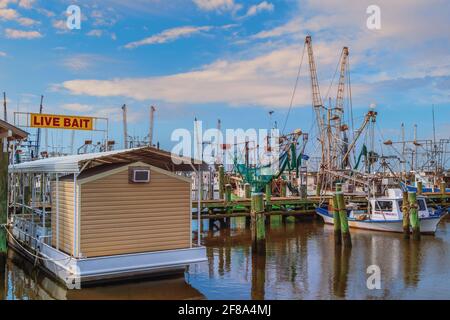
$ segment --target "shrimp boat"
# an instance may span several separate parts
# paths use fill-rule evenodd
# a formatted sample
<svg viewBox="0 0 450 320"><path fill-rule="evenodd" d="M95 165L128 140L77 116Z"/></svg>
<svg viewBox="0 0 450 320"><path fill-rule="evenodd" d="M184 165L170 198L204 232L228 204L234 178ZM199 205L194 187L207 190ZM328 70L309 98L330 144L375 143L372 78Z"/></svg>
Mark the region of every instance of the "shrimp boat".
<svg viewBox="0 0 450 320"><path fill-rule="evenodd" d="M348 221L350 228L356 228L370 230L390 232L403 232L402 194L402 190L398 189L387 189L387 196L372 198L369 199L369 210L360 210L357 205L352 204L347 207ZM417 196L418 207L418 211L421 233L426 234L434 234L440 221L447 213L446 209L438 208L436 209L428 208L424 196ZM334 224L333 212L329 211L327 206L323 206L316 209L316 213L323 218L325 223L330 224Z"/></svg>

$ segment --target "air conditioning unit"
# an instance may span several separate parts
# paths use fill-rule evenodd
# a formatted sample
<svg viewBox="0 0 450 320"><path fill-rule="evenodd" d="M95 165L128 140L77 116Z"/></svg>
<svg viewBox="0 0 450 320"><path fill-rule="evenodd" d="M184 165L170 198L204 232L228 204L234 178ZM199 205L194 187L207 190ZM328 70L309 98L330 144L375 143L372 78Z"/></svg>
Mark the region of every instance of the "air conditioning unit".
<svg viewBox="0 0 450 320"><path fill-rule="evenodd" d="M150 181L150 170L148 169L135 168L131 170L131 172L130 179L132 183L149 183Z"/></svg>

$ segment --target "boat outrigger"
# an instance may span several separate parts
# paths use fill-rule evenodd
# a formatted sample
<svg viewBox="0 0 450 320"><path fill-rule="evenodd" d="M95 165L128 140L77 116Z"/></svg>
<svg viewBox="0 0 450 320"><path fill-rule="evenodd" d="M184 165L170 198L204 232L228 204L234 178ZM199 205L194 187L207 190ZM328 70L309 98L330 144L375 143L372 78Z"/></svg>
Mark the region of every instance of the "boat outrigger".
<svg viewBox="0 0 450 320"><path fill-rule="evenodd" d="M370 230L402 233L403 231L402 194L401 189L387 189L387 196L383 197L370 198L368 203L369 205L368 210L360 210L357 205L351 204L347 206L348 221L350 228L356 228ZM424 196L417 196L418 207L418 211L421 233L426 234L434 234L440 221L448 212L444 209L440 208L434 209L428 207ZM330 224L334 224L333 212L329 211L328 206L324 205L316 209L317 214L323 218L325 223Z"/></svg>

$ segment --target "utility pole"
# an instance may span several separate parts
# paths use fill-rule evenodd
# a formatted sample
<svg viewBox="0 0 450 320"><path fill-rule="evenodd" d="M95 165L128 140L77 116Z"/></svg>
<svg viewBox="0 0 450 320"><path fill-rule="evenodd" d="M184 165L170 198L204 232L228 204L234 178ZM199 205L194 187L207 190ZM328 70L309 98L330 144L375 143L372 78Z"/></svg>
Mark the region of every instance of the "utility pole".
<svg viewBox="0 0 450 320"><path fill-rule="evenodd" d="M151 106L150 111L150 122L149 139L149 146L151 147L153 146L153 142L154 126L154 117L156 109L154 106Z"/></svg>
<svg viewBox="0 0 450 320"><path fill-rule="evenodd" d="M124 149L127 149L128 147L128 138L127 121L127 107L125 103L122 107L123 113L123 121L124 139Z"/></svg>

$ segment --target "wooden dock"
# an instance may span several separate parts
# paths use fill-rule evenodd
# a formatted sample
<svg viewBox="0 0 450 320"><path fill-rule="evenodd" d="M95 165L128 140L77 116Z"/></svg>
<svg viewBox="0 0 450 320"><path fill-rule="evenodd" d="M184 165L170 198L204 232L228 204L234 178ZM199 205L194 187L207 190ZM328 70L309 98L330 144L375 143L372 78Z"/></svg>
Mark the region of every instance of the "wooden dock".
<svg viewBox="0 0 450 320"><path fill-rule="evenodd" d="M274 215L299 217L304 216L314 216L316 207L323 203L327 203L332 196L326 196L321 199L319 197L313 196L306 199L298 197L273 197L269 200L265 200L265 215L270 216ZM201 219L205 220L210 219L222 219L236 217L250 217L251 199L243 198L227 201L218 199L212 200L204 200L200 201L201 211ZM450 208L450 193L443 194L441 193L424 193L423 195L427 197L427 202L430 207L434 207L438 206L446 208ZM347 194L345 196L346 202L351 201L351 202L363 204L367 202L364 196ZM193 214L192 219L198 219L197 211L198 201L194 200L192 203Z"/></svg>

